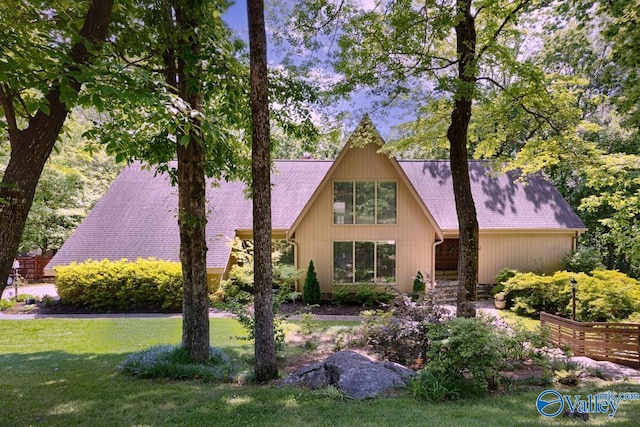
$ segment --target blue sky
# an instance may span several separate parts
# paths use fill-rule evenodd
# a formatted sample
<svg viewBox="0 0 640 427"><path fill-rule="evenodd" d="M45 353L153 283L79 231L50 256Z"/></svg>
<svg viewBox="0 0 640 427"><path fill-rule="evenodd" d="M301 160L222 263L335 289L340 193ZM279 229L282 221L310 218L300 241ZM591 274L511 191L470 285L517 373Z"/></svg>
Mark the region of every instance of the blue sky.
<svg viewBox="0 0 640 427"><path fill-rule="evenodd" d="M248 41L248 21L246 5L246 0L240 0L231 6L224 16L225 21L235 30L240 37ZM369 112L368 108L369 100L363 95L355 97L353 103L345 101L336 106L339 110L354 111L353 123L345 123L347 133L350 133L365 112ZM401 111L394 111L383 118L376 114L371 115L373 122L384 137L388 135L390 129L393 125L412 119L411 115ZM268 51L270 66L278 65L279 59L274 48L270 46Z"/></svg>

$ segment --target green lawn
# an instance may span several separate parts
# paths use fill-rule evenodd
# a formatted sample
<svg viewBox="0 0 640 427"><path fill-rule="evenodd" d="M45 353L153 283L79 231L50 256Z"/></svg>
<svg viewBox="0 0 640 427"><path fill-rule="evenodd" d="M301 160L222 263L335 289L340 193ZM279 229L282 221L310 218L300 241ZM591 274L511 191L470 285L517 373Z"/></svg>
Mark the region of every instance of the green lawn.
<svg viewBox="0 0 640 427"><path fill-rule="evenodd" d="M404 396L358 402L340 399L331 393L273 386L247 386L133 379L119 374L116 367L128 353L160 343L180 343L181 319L132 319L0 321L0 426L44 425L49 426L163 426L167 425L264 426L415 426L419 425L440 426L591 425L636 425L640 415L640 402L623 402L615 418L593 414L587 424L563 418L545 420L535 411L535 400L540 390L510 394L479 400L440 404L430 404ZM236 321L226 319L211 319L212 342L245 363L252 355L252 343L229 338L243 333ZM603 390L640 392L640 387L627 384L607 386ZM579 394L585 395L594 390L580 390Z"/></svg>
<svg viewBox="0 0 640 427"><path fill-rule="evenodd" d="M502 319L510 325L519 325L524 328L528 330L535 331L539 329L540 325L540 320L528 317L520 316L516 314L510 310L498 310L498 313L501 319Z"/></svg>

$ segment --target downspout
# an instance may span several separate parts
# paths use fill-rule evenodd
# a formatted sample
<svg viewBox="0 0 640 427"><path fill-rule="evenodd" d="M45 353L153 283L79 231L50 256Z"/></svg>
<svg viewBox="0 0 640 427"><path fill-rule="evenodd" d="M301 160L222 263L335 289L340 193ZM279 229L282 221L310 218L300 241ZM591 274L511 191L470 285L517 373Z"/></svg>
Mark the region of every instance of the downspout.
<svg viewBox="0 0 640 427"><path fill-rule="evenodd" d="M435 240L432 247L431 273L430 275L431 277L431 291L433 292L435 289L435 274L436 246L440 245L444 240L444 238L440 238L439 240Z"/></svg>
<svg viewBox="0 0 640 427"><path fill-rule="evenodd" d="M293 246L294 250L294 271L297 272L298 270L298 245L295 239L291 239L289 236L289 231L287 231L286 236L286 241ZM298 280L297 280L293 283L295 283L294 288L294 292L298 292Z"/></svg>
<svg viewBox="0 0 640 427"><path fill-rule="evenodd" d="M581 233L578 231L576 231L573 238L572 251L577 251L578 247L578 240Z"/></svg>

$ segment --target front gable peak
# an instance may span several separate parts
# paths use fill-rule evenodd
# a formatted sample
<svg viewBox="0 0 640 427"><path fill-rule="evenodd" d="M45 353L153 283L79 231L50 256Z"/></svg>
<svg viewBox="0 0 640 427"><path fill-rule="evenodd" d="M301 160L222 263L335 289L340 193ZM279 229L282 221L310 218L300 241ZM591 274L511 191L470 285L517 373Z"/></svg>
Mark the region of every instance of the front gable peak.
<svg viewBox="0 0 640 427"><path fill-rule="evenodd" d="M417 193L414 187L394 157L380 153L379 149L384 146L385 142L367 114L365 115L352 133L320 184L299 215L288 232L288 236L293 236L296 230L324 188L331 184L332 179L350 180L355 179L399 179L404 183L435 231L437 237L442 238L442 231L427 208L424 202ZM358 153L351 152L352 148L357 149Z"/></svg>

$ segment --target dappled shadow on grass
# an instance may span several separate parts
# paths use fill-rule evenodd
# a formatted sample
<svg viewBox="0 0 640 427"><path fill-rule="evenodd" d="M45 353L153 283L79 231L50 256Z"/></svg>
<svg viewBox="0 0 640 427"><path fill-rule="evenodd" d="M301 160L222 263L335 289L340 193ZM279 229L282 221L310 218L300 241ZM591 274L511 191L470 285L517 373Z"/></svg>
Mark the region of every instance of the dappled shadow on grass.
<svg viewBox="0 0 640 427"><path fill-rule="evenodd" d="M203 387L216 387L216 384L204 384L200 381L136 380L119 373L118 366L128 354L76 354L58 351L50 351L27 354L12 353L0 355L0 376L2 383L0 390L0 426L41 424L48 425L124 425L138 424L135 420L141 416L147 418L146 424L152 425L160 407L171 408L181 395L195 392ZM224 351L240 368L248 363L246 355L240 355L228 347Z"/></svg>
<svg viewBox="0 0 640 427"><path fill-rule="evenodd" d="M387 426L433 425L446 426L473 425L544 425L550 423L536 413L535 400L540 390L467 401L431 404L402 395L391 399L353 401L325 391L311 391L287 387L205 383L194 381L138 380L118 374L117 366L126 354L74 354L56 351L27 354L0 354L0 407L0 426L42 425L53 426L84 425L100 426L113 425L150 425L154 426L187 425L244 426ZM632 425L640 416L640 402L624 402L615 418L592 416L589 424ZM619 391L640 391L640 387L622 384L610 388ZM570 419L553 419L553 425L576 425ZM246 353L242 355L224 350L235 360L246 360Z"/></svg>

